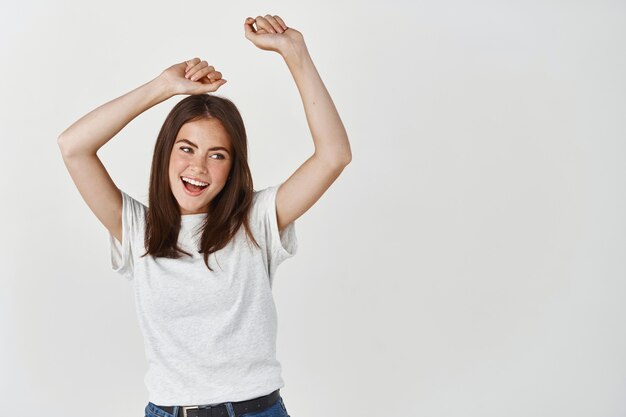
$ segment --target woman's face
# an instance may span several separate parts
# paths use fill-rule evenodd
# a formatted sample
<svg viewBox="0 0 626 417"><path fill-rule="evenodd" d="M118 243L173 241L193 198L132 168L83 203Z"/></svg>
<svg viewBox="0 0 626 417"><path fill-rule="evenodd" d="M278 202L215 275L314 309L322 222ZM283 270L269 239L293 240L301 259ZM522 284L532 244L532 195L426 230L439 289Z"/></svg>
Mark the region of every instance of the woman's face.
<svg viewBox="0 0 626 417"><path fill-rule="evenodd" d="M229 136L218 119L203 119L185 123L179 130L170 156L169 167L169 179L171 189L179 205L181 215L207 213L210 202L218 195L225 185L232 165L232 149ZM183 177L199 181L209 185L201 189L195 188L187 182L183 181Z"/></svg>

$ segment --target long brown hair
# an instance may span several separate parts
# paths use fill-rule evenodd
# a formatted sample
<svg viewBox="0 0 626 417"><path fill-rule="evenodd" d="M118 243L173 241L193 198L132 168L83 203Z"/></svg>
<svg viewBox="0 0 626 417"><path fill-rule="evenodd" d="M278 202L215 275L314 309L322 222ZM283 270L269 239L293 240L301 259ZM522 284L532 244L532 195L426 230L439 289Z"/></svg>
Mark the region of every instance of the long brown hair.
<svg viewBox="0 0 626 417"><path fill-rule="evenodd" d="M243 224L247 234L258 248L259 246L250 229L249 222L249 209L252 203L253 193L253 182L248 163L247 150L247 136L242 118L234 103L223 97L206 94L189 96L177 103L166 118L156 140L151 169L149 189L149 205L146 216L144 245L147 250L141 257L148 255L177 259L184 255L193 256L178 246L178 240L181 224L181 213L177 202L172 192L168 175L170 156L176 138L180 129L185 123L201 119L218 119L229 135L233 152L229 178L220 193L210 202L208 215L202 225L202 234L198 253L204 253L204 262L209 270L214 271L208 264L209 255L226 246Z"/></svg>

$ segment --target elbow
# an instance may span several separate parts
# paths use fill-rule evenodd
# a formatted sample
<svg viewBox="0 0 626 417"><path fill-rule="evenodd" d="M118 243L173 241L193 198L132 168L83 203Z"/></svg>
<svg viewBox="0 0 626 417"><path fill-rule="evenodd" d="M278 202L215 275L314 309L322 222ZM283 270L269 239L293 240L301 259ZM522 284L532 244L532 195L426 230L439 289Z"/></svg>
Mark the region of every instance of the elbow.
<svg viewBox="0 0 626 417"><path fill-rule="evenodd" d="M97 155L98 148L94 150L79 147L75 145L78 141L74 138L70 138L62 134L57 137L57 143L62 155L65 160L70 157L92 155ZM74 143L74 145L71 144Z"/></svg>
<svg viewBox="0 0 626 417"><path fill-rule="evenodd" d="M62 134L57 137L57 144L60 150L63 152L65 147L65 142L63 138Z"/></svg>
<svg viewBox="0 0 626 417"><path fill-rule="evenodd" d="M57 137L57 143L59 147L59 148L63 149L67 144L66 131L62 131Z"/></svg>
<svg viewBox="0 0 626 417"><path fill-rule="evenodd" d="M350 164L351 160L351 155L345 155L347 156L335 157L332 161L332 165L333 167L337 172L341 172Z"/></svg>
<svg viewBox="0 0 626 417"><path fill-rule="evenodd" d="M352 160L352 153L349 144L346 139L346 145L339 149L334 152L335 156L334 158L337 164L341 166L342 168L350 164Z"/></svg>
<svg viewBox="0 0 626 417"><path fill-rule="evenodd" d="M325 158L330 166L341 171L342 170L351 162L351 155L334 155L334 156L326 158Z"/></svg>
<svg viewBox="0 0 626 417"><path fill-rule="evenodd" d="M57 143L61 153L64 159L66 159L78 155L87 153L86 152L76 149L68 143L68 139L61 135L57 139Z"/></svg>
<svg viewBox="0 0 626 417"><path fill-rule="evenodd" d="M57 144L58 144L60 148L65 141L66 141L65 139L67 135L66 133L68 129L64 129L61 133L58 134L57 139Z"/></svg>
<svg viewBox="0 0 626 417"><path fill-rule="evenodd" d="M343 167L349 165L352 160L352 155L350 149L349 151L349 148L347 152L342 154L342 156L338 158L339 164Z"/></svg>
<svg viewBox="0 0 626 417"><path fill-rule="evenodd" d="M347 166L349 165L351 161L351 157L346 157L337 161L336 164L337 167L342 170Z"/></svg>
<svg viewBox="0 0 626 417"><path fill-rule="evenodd" d="M352 155L351 150L349 145L347 146L337 146L330 149L325 148L321 150L316 148L314 155L326 161L330 165L336 168L341 169L345 168L350 163L352 159Z"/></svg>
<svg viewBox="0 0 626 417"><path fill-rule="evenodd" d="M70 155L70 151L68 146L67 141L63 136L62 134L58 136L57 140L57 144L64 158Z"/></svg>
<svg viewBox="0 0 626 417"><path fill-rule="evenodd" d="M343 163L347 166L352 160L352 154L350 145L348 140L346 136L345 146L345 150L343 153Z"/></svg>

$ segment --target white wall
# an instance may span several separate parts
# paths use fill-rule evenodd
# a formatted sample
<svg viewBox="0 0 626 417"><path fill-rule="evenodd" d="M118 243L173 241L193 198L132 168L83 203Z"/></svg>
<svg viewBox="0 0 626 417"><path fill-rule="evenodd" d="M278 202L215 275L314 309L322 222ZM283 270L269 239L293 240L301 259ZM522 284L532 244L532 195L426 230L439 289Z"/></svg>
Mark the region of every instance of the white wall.
<svg viewBox="0 0 626 417"><path fill-rule="evenodd" d="M291 417L323 416L610 417L626 415L626 232L626 25L626 3L620 1L316 2L268 1L260 8L258 2L49 2L30 0L0 5L0 83L2 220L0 298L0 396L4 415L45 416L141 416L148 399L142 380L146 367L130 284L110 269L108 234L82 200L64 166L56 141L58 134L86 112L152 79L168 66L198 55L220 70L229 82L217 93L233 100L242 112L248 132L256 189L283 182L314 150L296 86L279 54L258 50L243 35L245 17L276 13L302 34L349 133L354 161L321 200L297 222L299 255L281 265L274 290L279 316L278 355L287 385L281 390ZM163 118L180 97L166 101L135 119L98 153L117 185L145 203L152 148Z"/></svg>

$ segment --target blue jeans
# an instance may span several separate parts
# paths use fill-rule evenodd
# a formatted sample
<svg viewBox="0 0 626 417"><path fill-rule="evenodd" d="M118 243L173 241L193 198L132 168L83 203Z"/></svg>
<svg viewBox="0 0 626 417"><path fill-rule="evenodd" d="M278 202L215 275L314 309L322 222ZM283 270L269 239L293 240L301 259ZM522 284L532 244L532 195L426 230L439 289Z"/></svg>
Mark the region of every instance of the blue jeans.
<svg viewBox="0 0 626 417"><path fill-rule="evenodd" d="M263 410L250 412L242 414L238 417L290 417L288 413L283 400L281 396L279 396L277 401L271 406ZM179 407L174 410L174 414L169 413L161 409L156 405L151 402L149 402L145 409L145 417L177 417L182 417L182 408ZM228 417L236 417L231 401L225 403L228 413ZM177 416L176 413L181 415Z"/></svg>

